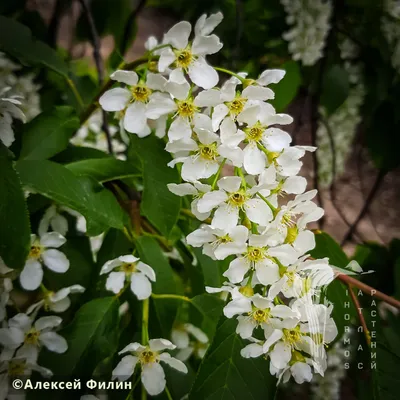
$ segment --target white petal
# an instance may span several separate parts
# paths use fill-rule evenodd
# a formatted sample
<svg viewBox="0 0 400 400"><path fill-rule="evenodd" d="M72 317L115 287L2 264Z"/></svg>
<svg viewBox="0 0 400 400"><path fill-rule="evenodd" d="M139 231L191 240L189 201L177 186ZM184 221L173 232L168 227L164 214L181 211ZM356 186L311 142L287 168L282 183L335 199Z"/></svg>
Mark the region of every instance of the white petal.
<svg viewBox="0 0 400 400"><path fill-rule="evenodd" d="M171 355L167 353L163 353L159 355L160 360L166 363L173 368L183 373L187 373L189 371L188 370L185 364L181 361L175 358L170 356Z"/></svg>
<svg viewBox="0 0 400 400"><path fill-rule="evenodd" d="M198 203L199 199L196 199L192 201L191 206L191 211L196 217L198 219L201 221L203 221L209 218L211 212L210 211L202 213L198 211Z"/></svg>
<svg viewBox="0 0 400 400"><path fill-rule="evenodd" d="M118 260L122 262L129 263L134 263L140 260L136 257L131 254L127 254L129 255L125 255L118 257Z"/></svg>
<svg viewBox="0 0 400 400"><path fill-rule="evenodd" d="M187 158L184 162L182 166L181 175L183 180L188 181L194 181L205 178L208 178L213 175L218 171L219 165L217 162L213 162L206 159L200 157L192 156Z"/></svg>
<svg viewBox="0 0 400 400"><path fill-rule="evenodd" d="M135 366L139 358L131 355L126 355L128 356L123 357L116 367L112 372L112 380L117 379L120 381L124 381L130 378L134 372Z"/></svg>
<svg viewBox="0 0 400 400"><path fill-rule="evenodd" d="M194 247L200 247L204 245L205 243L209 243L215 240L216 238L212 231L200 228L192 232L187 236L186 240L188 244Z"/></svg>
<svg viewBox="0 0 400 400"><path fill-rule="evenodd" d="M46 317L42 317L37 320L34 325L36 330L41 331L45 329L46 329L58 327L62 322L62 318L55 316L48 316Z"/></svg>
<svg viewBox="0 0 400 400"><path fill-rule="evenodd" d="M63 273L67 271L69 269L70 263L65 254L55 249L51 249L44 251L42 254L42 258L45 265L50 269L55 272L59 273Z"/></svg>
<svg viewBox="0 0 400 400"><path fill-rule="evenodd" d="M303 231L298 234L293 244L293 246L300 254L304 254L311 250L315 248L316 243L315 242L315 236L313 232L309 231Z"/></svg>
<svg viewBox="0 0 400 400"><path fill-rule="evenodd" d="M214 28L219 25L223 18L223 14L221 12L217 12L217 13L212 14L208 17L204 13L197 21L195 27L195 36L202 35L206 36L213 32Z"/></svg>
<svg viewBox="0 0 400 400"><path fill-rule="evenodd" d="M146 264L141 261L140 260L136 266L137 270L141 272L146 276L152 281L155 282L156 280L156 275L154 271L150 266Z"/></svg>
<svg viewBox="0 0 400 400"><path fill-rule="evenodd" d="M125 278L125 273L121 271L117 272L111 272L108 277L106 283L106 289L116 294L120 292L124 286Z"/></svg>
<svg viewBox="0 0 400 400"><path fill-rule="evenodd" d="M149 103L147 105L147 110L146 112L147 118L153 119L157 119L162 116L168 114L177 109L177 107L175 103L168 94L160 93L156 93L151 96Z"/></svg>
<svg viewBox="0 0 400 400"><path fill-rule="evenodd" d="M262 72L260 76L257 81L257 83L263 86L269 85L269 84L273 83L277 83L281 80L282 80L286 73L286 71L284 70L274 69L270 69Z"/></svg>
<svg viewBox="0 0 400 400"><path fill-rule="evenodd" d="M170 350L174 350L176 347L174 344L169 341L170 340L159 338L161 339L153 339L149 340L149 346L152 351L154 351L158 352L166 349Z"/></svg>
<svg viewBox="0 0 400 400"><path fill-rule="evenodd" d="M40 239L40 244L45 247L48 247L57 248L63 245L66 241L66 240L63 236L56 232L53 232L49 233L45 233Z"/></svg>
<svg viewBox="0 0 400 400"><path fill-rule="evenodd" d="M173 329L171 333L171 339L174 344L180 349L184 349L188 347L189 345L189 336L187 332L181 329Z"/></svg>
<svg viewBox="0 0 400 400"><path fill-rule="evenodd" d="M165 375L164 371L160 364L156 363L152 363L150 364L146 364L142 366L141 380L147 392L152 396L156 396L164 390L166 384Z"/></svg>
<svg viewBox="0 0 400 400"><path fill-rule="evenodd" d="M113 259L115 260L110 260L105 263L101 269L100 274L100 275L109 273L110 272L115 268L121 265L123 263L118 259Z"/></svg>
<svg viewBox="0 0 400 400"><path fill-rule="evenodd" d="M266 157L264 153L260 150L258 148L256 144L249 143L246 147L243 152L244 158L243 162L246 172L252 175L256 175L260 174L264 171L266 163Z"/></svg>
<svg viewBox="0 0 400 400"><path fill-rule="evenodd" d="M245 252L247 248L247 247L246 243L242 242L229 242L227 243L223 243L218 246L214 251L215 256L217 260L222 260L224 259L230 255L237 255Z"/></svg>
<svg viewBox="0 0 400 400"><path fill-rule="evenodd" d="M129 90L122 88L114 88L107 91L100 97L99 102L102 108L106 111L120 111L124 109L128 103L131 98L131 94Z"/></svg>
<svg viewBox="0 0 400 400"><path fill-rule="evenodd" d="M151 89L154 90L160 90L160 91L164 90L165 85L167 82L166 78L164 78L161 74L148 72L146 78L146 86Z"/></svg>
<svg viewBox="0 0 400 400"><path fill-rule="evenodd" d="M210 89L217 85L219 78L217 71L211 66L207 64L205 60L199 57L199 59L195 60L189 67L188 73L193 83L200 87L204 89Z"/></svg>
<svg viewBox="0 0 400 400"><path fill-rule="evenodd" d="M126 111L124 118L124 126L125 130L131 133L138 133L143 131L146 126L147 121L146 112L146 108L145 104L140 102L136 101L129 106Z"/></svg>
<svg viewBox="0 0 400 400"><path fill-rule="evenodd" d="M196 36L193 42L192 49L193 53L197 55L203 55L213 54L219 51L223 46L218 37L214 34L209 36Z"/></svg>
<svg viewBox="0 0 400 400"><path fill-rule="evenodd" d="M167 185L168 189L173 193L179 196L194 195L195 195L199 192L197 190L192 184L188 183L176 184L172 183Z"/></svg>
<svg viewBox="0 0 400 400"><path fill-rule="evenodd" d="M138 77L136 73L137 72L131 71L122 70L118 70L113 73L110 76L111 79L120 82L124 83L128 85L132 86L136 85L138 81Z"/></svg>
<svg viewBox="0 0 400 400"><path fill-rule="evenodd" d="M161 72L165 72L166 69L175 61L176 57L174 53L171 48L165 48L167 49L163 49L160 55L159 61L158 64L158 70Z"/></svg>
<svg viewBox="0 0 400 400"><path fill-rule="evenodd" d="M296 383L301 384L305 382L310 382L313 376L311 368L308 364L301 362L297 362L292 365L290 369L294 379L295 379Z"/></svg>
<svg viewBox="0 0 400 400"><path fill-rule="evenodd" d="M245 358L255 358L260 356L264 353L263 350L263 346L259 344L255 343L252 343L248 345L241 350L241 356Z"/></svg>
<svg viewBox="0 0 400 400"><path fill-rule="evenodd" d="M291 348L290 346L286 346L283 342L278 342L274 347L270 354L271 360L271 362L276 368L281 369L285 368L289 362L291 358Z"/></svg>
<svg viewBox="0 0 400 400"><path fill-rule="evenodd" d="M263 200L257 199L249 199L245 204L246 215L251 221L261 225L262 226L267 226L268 224L273 218L272 212L270 208Z"/></svg>
<svg viewBox="0 0 400 400"><path fill-rule="evenodd" d="M263 142L269 151L276 152L280 152L289 146L292 140L291 136L286 132L278 128L268 128L265 133L263 138Z"/></svg>
<svg viewBox="0 0 400 400"><path fill-rule="evenodd" d="M40 341L48 350L61 354L67 351L68 347L67 341L61 336L54 332L45 332L40 335L39 339Z"/></svg>
<svg viewBox="0 0 400 400"><path fill-rule="evenodd" d="M219 188L225 190L225 191L230 193L238 191L241 185L241 178L236 176L229 176L221 178L217 183Z"/></svg>
<svg viewBox="0 0 400 400"><path fill-rule="evenodd" d="M214 191L207 193L205 193L203 197L198 201L198 207L199 212L206 212L210 211L214 208L222 203L227 200L228 196L225 192L221 190L216 190L218 191Z"/></svg>
<svg viewBox="0 0 400 400"><path fill-rule="evenodd" d="M271 315L284 319L289 318L296 318L300 315L299 314L298 312L293 310L289 307L284 305L276 305L271 311Z"/></svg>
<svg viewBox="0 0 400 400"><path fill-rule="evenodd" d="M183 118L177 117L172 123L169 130L168 131L168 137L171 141L175 141L181 139L189 139L191 136L192 132L189 121Z"/></svg>
<svg viewBox="0 0 400 400"><path fill-rule="evenodd" d="M139 300L143 300L148 298L150 297L152 288L149 280L144 274L140 273L134 273L131 277L131 285L130 285L132 292L136 295Z"/></svg>
<svg viewBox="0 0 400 400"><path fill-rule="evenodd" d="M244 296L242 298L236 299L231 301L225 306L223 311L225 316L228 318L232 318L234 315L238 314L247 313L251 311L252 310L251 303L250 299Z"/></svg>
<svg viewBox="0 0 400 400"><path fill-rule="evenodd" d="M164 36L163 43L167 43L178 49L183 49L187 46L190 33L191 33L191 24L186 21L181 21L173 26Z"/></svg>
<svg viewBox="0 0 400 400"><path fill-rule="evenodd" d="M239 283L243 281L245 275L249 269L250 267L249 262L248 262L243 258L237 258L230 263L228 270L223 273L223 276L227 277L231 283L235 283L233 284Z"/></svg>
<svg viewBox="0 0 400 400"><path fill-rule="evenodd" d="M15 349L21 345L24 341L24 332L20 329L15 327L11 327L9 328L0 328L0 344L4 346L6 348Z"/></svg>
<svg viewBox="0 0 400 400"><path fill-rule="evenodd" d="M50 223L53 230L63 236L65 236L68 230L68 222L66 218L62 215L60 214L56 214Z"/></svg>
<svg viewBox="0 0 400 400"><path fill-rule="evenodd" d="M165 87L165 91L171 93L174 98L181 100L185 100L187 97L189 93L190 87L189 83L185 80L183 83L179 83L171 81L166 83Z"/></svg>
<svg viewBox="0 0 400 400"><path fill-rule="evenodd" d="M268 252L271 256L276 257L280 260L279 261L285 265L288 265L294 263L298 258L298 254L293 248L293 247L287 244L277 246L269 249Z"/></svg>
<svg viewBox="0 0 400 400"><path fill-rule="evenodd" d="M196 340L202 343L206 343L208 342L208 338L206 334L199 328L189 323L186 323L184 326L187 331L194 336Z"/></svg>
<svg viewBox="0 0 400 400"><path fill-rule="evenodd" d="M199 93L194 100L194 104L199 107L212 107L216 106L221 103L220 96L220 91L216 89L211 89L207 90L204 90Z"/></svg>
<svg viewBox="0 0 400 400"><path fill-rule="evenodd" d="M128 344L125 348L124 348L120 351L117 353L120 355L127 352L140 352L146 349L146 347L137 342L136 342Z"/></svg>
<svg viewBox="0 0 400 400"><path fill-rule="evenodd" d="M232 228L236 226L238 222L239 216L239 207L232 207L227 204L223 204L215 211L214 216L212 222L212 227L227 230Z"/></svg>
<svg viewBox="0 0 400 400"><path fill-rule="evenodd" d="M263 345L263 349L264 353L267 353L272 344L276 343L283 335L283 332L280 330L278 329L274 329L268 337L266 341Z"/></svg>
<svg viewBox="0 0 400 400"><path fill-rule="evenodd" d="M20 275L20 282L22 287L26 290L33 290L37 289L40 285L42 281L43 277L43 270L41 265L38 261L34 260L27 260L25 265Z"/></svg>
<svg viewBox="0 0 400 400"><path fill-rule="evenodd" d="M57 313L61 313L67 310L71 304L71 302L69 298L67 297L65 298L64 298L55 302L52 302L50 305L50 309L55 312Z"/></svg>
<svg viewBox="0 0 400 400"><path fill-rule="evenodd" d="M306 178L299 176L292 176L287 178L282 186L282 188L286 193L291 194L300 194L304 192L306 188L307 184L307 182Z"/></svg>
<svg viewBox="0 0 400 400"><path fill-rule="evenodd" d="M250 318L246 316L239 316L238 319L238 324L236 329L236 333L238 334L244 339L250 338L252 336L254 328L255 328L255 324L252 319L248 319ZM261 348L261 352L262 350L262 346L260 346ZM243 356L247 359L248 357Z"/></svg>
<svg viewBox="0 0 400 400"><path fill-rule="evenodd" d="M228 115L229 111L228 107L224 104L218 104L214 109L212 116L212 121L213 131L217 131L220 125L224 118Z"/></svg>
<svg viewBox="0 0 400 400"><path fill-rule="evenodd" d="M256 275L258 280L264 285L268 285L272 284L276 282L280 279L279 268L277 264L273 262L269 263L265 262L260 262L256 264Z"/></svg>
<svg viewBox="0 0 400 400"><path fill-rule="evenodd" d="M256 86L250 85L244 89L242 93L243 97L247 98L251 100L260 100L264 101L266 100L273 99L274 97L274 93L271 89L264 87L260 86Z"/></svg>

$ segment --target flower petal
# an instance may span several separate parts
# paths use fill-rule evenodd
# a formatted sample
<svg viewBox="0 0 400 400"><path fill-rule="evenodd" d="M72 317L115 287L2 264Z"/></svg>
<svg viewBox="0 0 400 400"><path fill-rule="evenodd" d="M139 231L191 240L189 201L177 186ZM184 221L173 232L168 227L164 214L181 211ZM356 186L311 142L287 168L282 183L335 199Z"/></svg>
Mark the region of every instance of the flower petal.
<svg viewBox="0 0 400 400"><path fill-rule="evenodd" d="M133 86L137 84L138 80L138 76L135 71L118 70L113 73L110 76L111 79L120 82L124 83L128 85Z"/></svg>
<svg viewBox="0 0 400 400"><path fill-rule="evenodd" d="M49 233L45 233L40 239L40 244L45 247L57 248L63 245L66 241L65 237L64 237L60 234L57 232L53 232Z"/></svg>
<svg viewBox="0 0 400 400"><path fill-rule="evenodd" d="M146 108L145 104L140 102L136 101L129 106L126 111L124 118L124 126L125 130L131 133L140 133L145 129L147 121L146 112Z"/></svg>
<svg viewBox="0 0 400 400"><path fill-rule="evenodd" d="M220 91L216 89L211 89L207 90L203 90L195 97L194 101L194 105L198 106L199 107L212 107L216 106L221 103L220 96Z"/></svg>
<svg viewBox="0 0 400 400"><path fill-rule="evenodd" d="M27 260L25 265L20 275L20 282L22 287L26 290L33 290L37 289L40 285L42 281L43 277L43 270L41 264L36 260Z"/></svg>
<svg viewBox="0 0 400 400"><path fill-rule="evenodd" d="M106 283L106 289L116 294L120 292L124 286L125 278L125 273L121 271L117 272L111 272L108 277Z"/></svg>
<svg viewBox="0 0 400 400"><path fill-rule="evenodd" d="M176 195L181 196L191 195L195 195L199 192L197 190L192 184L188 183L177 184L171 183L172 184L167 184L168 189L173 193Z"/></svg>
<svg viewBox="0 0 400 400"><path fill-rule="evenodd" d="M249 270L250 266L249 262L247 261L243 258L237 258L230 263L228 270L223 273L223 276L227 277L231 283L235 283L234 284L242 282L247 271Z"/></svg>
<svg viewBox="0 0 400 400"><path fill-rule="evenodd" d="M163 93L154 93L151 97L149 102L147 105L147 110L146 112L147 118L153 119L157 119L162 116L171 113L177 109L175 102L171 99L170 95Z"/></svg>
<svg viewBox="0 0 400 400"><path fill-rule="evenodd" d="M215 211L213 219L211 224L213 228L217 228L225 230L229 230L237 225L239 217L239 207L232 207L227 204L223 204Z"/></svg>
<svg viewBox="0 0 400 400"><path fill-rule="evenodd" d="M217 53L223 46L218 37L214 34L209 36L196 36L193 42L192 46L192 50L194 54L199 55L205 56L205 55Z"/></svg>
<svg viewBox="0 0 400 400"><path fill-rule="evenodd" d="M141 261L140 260L136 266L137 270L143 273L149 279L154 282L156 281L156 275L152 267L151 267L145 263L144 263Z"/></svg>
<svg viewBox="0 0 400 400"><path fill-rule="evenodd" d="M155 396L161 393L165 388L166 383L164 370L159 363L151 363L149 364L144 364L142 367L141 379L142 383L146 390L151 396Z"/></svg>
<svg viewBox="0 0 400 400"><path fill-rule="evenodd" d="M64 273L69 269L70 263L65 254L55 249L51 249L44 251L42 254L42 258L45 265L50 269L55 272L60 273Z"/></svg>
<svg viewBox="0 0 400 400"><path fill-rule="evenodd" d="M173 26L164 36L163 44L164 43L170 44L174 47L178 49L183 49L187 46L189 38L190 33L192 28L190 23L186 21L181 21Z"/></svg>
<svg viewBox="0 0 400 400"><path fill-rule="evenodd" d="M255 343L251 343L242 349L241 352L240 351L242 357L247 358L256 358L260 356L264 353L263 350L263 346L259 344Z"/></svg>
<svg viewBox="0 0 400 400"><path fill-rule="evenodd" d="M168 353L163 353L159 355L159 359L164 362L168 364L171 367L183 373L188 373L188 370L185 364L181 361L173 357Z"/></svg>
<svg viewBox="0 0 400 400"><path fill-rule="evenodd" d="M107 91L100 97L99 102L102 108L106 111L120 111L124 109L128 103L131 98L131 94L129 90L122 88L114 88Z"/></svg>
<svg viewBox="0 0 400 400"><path fill-rule="evenodd" d="M268 85L272 83L277 83L281 80L282 80L286 73L286 71L285 70L275 69L270 69L263 71L257 80L257 84L264 86Z"/></svg>
<svg viewBox="0 0 400 400"><path fill-rule="evenodd" d="M152 289L151 284L148 278L142 273L134 273L131 277L131 283L130 287L132 291L137 297L139 300L143 300L149 298L151 294Z"/></svg>
<svg viewBox="0 0 400 400"><path fill-rule="evenodd" d="M224 191L220 190L216 190L218 191L214 191L206 193L204 195L198 202L198 209L201 213L210 211L222 203L228 198L227 194Z"/></svg>
<svg viewBox="0 0 400 400"><path fill-rule="evenodd" d="M263 101L267 100L274 99L275 96L274 92L270 89L265 87L259 86L250 85L244 89L242 93L243 97L247 98L251 100L259 100Z"/></svg>
<svg viewBox="0 0 400 400"><path fill-rule="evenodd" d="M270 208L263 200L259 199L251 199L246 202L244 206L246 211L246 214L250 221L254 222L263 226L267 226L269 222L273 219L273 215Z"/></svg>
<svg viewBox="0 0 400 400"><path fill-rule="evenodd" d="M112 380L117 379L120 381L125 381L131 377L134 371L136 364L138 361L138 357L137 357L130 355L126 355L128 356L123 357L116 367L112 372Z"/></svg>
<svg viewBox="0 0 400 400"><path fill-rule="evenodd" d="M251 143L247 145L243 151L244 158L243 161L244 167L247 173L252 175L256 175L260 174L264 171L266 164L266 157L264 153L259 149L255 143Z"/></svg>
<svg viewBox="0 0 400 400"><path fill-rule="evenodd" d="M48 329L58 327L62 322L62 318L55 316L48 316L46 317L42 317L37 320L34 325L36 330L41 331L45 329Z"/></svg>
<svg viewBox="0 0 400 400"><path fill-rule="evenodd" d="M158 352L166 349L170 350L174 350L176 347L172 342L166 339L158 338L160 339L150 339L149 342L149 346L152 351L154 351Z"/></svg>
<svg viewBox="0 0 400 400"><path fill-rule="evenodd" d="M39 339L42 344L49 350L56 353L61 354L67 351L68 347L67 341L61 336L54 332L45 332L40 335Z"/></svg>
<svg viewBox="0 0 400 400"><path fill-rule="evenodd" d="M204 59L200 57L190 64L189 68L188 73L193 83L200 87L204 89L210 89L217 85L219 78L217 71L204 60Z"/></svg>

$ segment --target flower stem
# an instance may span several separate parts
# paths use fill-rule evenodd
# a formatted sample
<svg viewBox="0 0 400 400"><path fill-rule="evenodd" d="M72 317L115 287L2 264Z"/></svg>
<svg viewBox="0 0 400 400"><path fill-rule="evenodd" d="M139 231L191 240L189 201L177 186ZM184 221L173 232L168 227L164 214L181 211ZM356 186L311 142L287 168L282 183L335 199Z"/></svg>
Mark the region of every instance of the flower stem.
<svg viewBox="0 0 400 400"><path fill-rule="evenodd" d="M159 299L174 299L183 301L191 303L191 299L188 297L179 295L169 294L154 294L154 292L151 296L152 298Z"/></svg>
<svg viewBox="0 0 400 400"><path fill-rule="evenodd" d="M168 398L168 400L173 400L173 399L169 390L167 386L166 385L165 390L166 394Z"/></svg>
<svg viewBox="0 0 400 400"><path fill-rule="evenodd" d="M149 338L148 331L149 310L149 299L145 299L144 301L143 299L143 306L142 313L143 311L142 318L142 344L147 346Z"/></svg>
<svg viewBox="0 0 400 400"><path fill-rule="evenodd" d="M242 181L242 185L244 188L245 189L247 188L247 184L243 173L242 169L238 167L235 167L235 171L236 171L238 176L240 177Z"/></svg>
<svg viewBox="0 0 400 400"><path fill-rule="evenodd" d="M214 67L215 70L220 71L235 77L238 79L243 83L245 80L246 79L237 74L231 71L224 68L218 67Z"/></svg>
<svg viewBox="0 0 400 400"><path fill-rule="evenodd" d="M197 218L190 210L182 208L180 212L185 215L196 220L198 220ZM202 222L208 223L211 223L211 218L207 218L207 219Z"/></svg>
<svg viewBox="0 0 400 400"><path fill-rule="evenodd" d="M258 192L257 193L257 194L270 208L274 214L277 212L277 208L272 205L265 197Z"/></svg>
<svg viewBox="0 0 400 400"><path fill-rule="evenodd" d="M80 94L77 88L74 83L70 78L66 78L67 83L74 95L81 109L84 109L84 103Z"/></svg>
<svg viewBox="0 0 400 400"><path fill-rule="evenodd" d="M214 190L215 187L221 172L224 165L226 161L226 158L224 158L220 165L218 170L216 174L213 182L211 188L211 190Z"/></svg>

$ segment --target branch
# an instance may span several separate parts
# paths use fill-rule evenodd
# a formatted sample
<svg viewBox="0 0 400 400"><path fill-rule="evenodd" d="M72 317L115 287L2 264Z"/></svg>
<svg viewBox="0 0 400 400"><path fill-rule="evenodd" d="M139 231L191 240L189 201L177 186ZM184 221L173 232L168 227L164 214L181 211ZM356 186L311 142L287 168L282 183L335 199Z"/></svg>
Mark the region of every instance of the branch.
<svg viewBox="0 0 400 400"><path fill-rule="evenodd" d="M367 213L370 205L378 192L382 183L387 172L388 171L380 170L376 178L373 186L368 196L365 200L364 205L361 210L359 214L344 237L341 244L343 246L346 242L350 240L356 231L357 227L359 223L364 217Z"/></svg>
<svg viewBox="0 0 400 400"><path fill-rule="evenodd" d="M139 0L137 5L135 9L131 12L128 18L125 26L123 35L119 48L121 54L125 53L127 49L126 49L129 39L129 35L132 29L132 27L138 14L139 14L144 7L146 3L146 0Z"/></svg>
<svg viewBox="0 0 400 400"><path fill-rule="evenodd" d="M338 272L336 274L336 278L343 282L347 285L349 284L360 289L361 290L372 297L375 297L399 309L400 309L400 301L379 291L368 285L352 277L342 273Z"/></svg>

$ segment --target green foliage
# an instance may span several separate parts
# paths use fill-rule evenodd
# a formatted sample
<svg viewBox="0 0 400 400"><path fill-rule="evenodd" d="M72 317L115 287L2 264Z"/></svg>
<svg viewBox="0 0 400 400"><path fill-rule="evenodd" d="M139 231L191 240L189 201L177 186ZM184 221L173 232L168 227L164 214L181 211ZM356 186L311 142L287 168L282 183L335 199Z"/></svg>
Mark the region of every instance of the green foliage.
<svg viewBox="0 0 400 400"><path fill-rule="evenodd" d="M40 65L45 66L66 77L68 77L68 68L65 62L58 56L56 52L47 45L35 39L29 29L16 21L6 17L0 16L0 50L12 55L20 61L21 63L29 65Z"/></svg>
<svg viewBox="0 0 400 400"><path fill-rule="evenodd" d="M79 120L72 108L67 106L59 106L47 112L42 113L28 123L23 126L22 133L22 147L20 155L20 159L31 160L38 160L47 159L53 156L63 150L67 147L70 139L79 127Z"/></svg>
<svg viewBox="0 0 400 400"><path fill-rule="evenodd" d="M214 287L221 287L224 280L222 274L227 268L231 259L219 260L214 260L207 256L203 254L201 248L194 248L193 251L198 261L203 274L204 280L204 285Z"/></svg>
<svg viewBox="0 0 400 400"><path fill-rule="evenodd" d="M176 169L168 168L167 164L171 159L168 153L164 150L164 146L161 140L151 136L140 139L135 135L131 135L131 140L129 150L129 157L136 157L140 159L143 167L143 182L144 188L140 211L143 216L147 217L152 224L164 235L168 237L179 216L181 199L169 191L167 185L169 183L179 183L179 176Z"/></svg>
<svg viewBox="0 0 400 400"><path fill-rule="evenodd" d="M30 228L29 217L25 200L24 193L21 186L19 177L13 166L13 154L0 142L0 238L0 255L7 266L11 268L22 268L30 248Z"/></svg>
<svg viewBox="0 0 400 400"><path fill-rule="evenodd" d="M240 351L245 345L244 341L235 333L237 322L235 319L226 319L222 317L220 321L213 341L205 356L189 396L189 400L205 399L210 400L229 399L229 400L246 398L257 399L274 399L274 395L276 390L276 380L270 375L268 364L263 358L253 359L245 359L240 355Z"/></svg>
<svg viewBox="0 0 400 400"><path fill-rule="evenodd" d="M26 160L17 162L17 171L20 175L23 185L28 189L39 193L57 202L81 213L87 219L87 231L89 236L96 236L111 227L119 229L123 229L124 225L124 221L126 217L115 198L111 193L89 178L85 177L78 177L66 168L53 162L38 160L31 161Z"/></svg>
<svg viewBox="0 0 400 400"><path fill-rule="evenodd" d="M119 331L118 326L119 320L118 311L119 303L117 297L106 297L99 299L95 299L85 304L78 310L72 323L59 332L68 342L68 351L62 355L48 352L43 353L43 360L52 370L56 375L65 376L90 376L92 372L98 364L106 358L116 353L118 344Z"/></svg>

